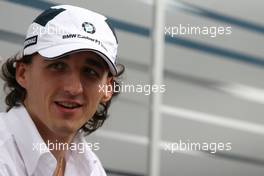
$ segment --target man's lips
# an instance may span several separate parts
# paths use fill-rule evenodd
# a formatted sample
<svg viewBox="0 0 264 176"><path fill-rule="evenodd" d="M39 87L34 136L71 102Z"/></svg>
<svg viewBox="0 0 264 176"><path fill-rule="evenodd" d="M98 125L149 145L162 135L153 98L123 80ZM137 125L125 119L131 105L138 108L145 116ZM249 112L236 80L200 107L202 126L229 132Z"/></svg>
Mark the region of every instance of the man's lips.
<svg viewBox="0 0 264 176"><path fill-rule="evenodd" d="M71 109L80 108L82 105L82 103L78 101L61 100L59 101L55 101L55 104L59 106L67 109Z"/></svg>

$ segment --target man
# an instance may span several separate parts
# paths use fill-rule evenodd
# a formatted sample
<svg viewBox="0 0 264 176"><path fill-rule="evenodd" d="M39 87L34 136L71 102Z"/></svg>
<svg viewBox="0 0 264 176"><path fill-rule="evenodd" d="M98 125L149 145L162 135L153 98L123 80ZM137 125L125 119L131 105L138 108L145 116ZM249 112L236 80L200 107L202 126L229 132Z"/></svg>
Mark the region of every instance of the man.
<svg viewBox="0 0 264 176"><path fill-rule="evenodd" d="M25 41L23 50L21 54L7 60L2 67L2 76L5 81L5 87L9 89L9 93L6 97L7 113L0 113L0 176L72 176L102 176L106 175L101 163L89 147L82 151L78 146L88 144L83 137L94 131L102 125L107 116L107 112L112 98L119 93L113 92L112 86L117 84L117 78L124 72L124 66L115 64L118 44L114 31L110 26L106 17L86 9L67 5L62 5L50 8L39 15L29 27Z"/></svg>

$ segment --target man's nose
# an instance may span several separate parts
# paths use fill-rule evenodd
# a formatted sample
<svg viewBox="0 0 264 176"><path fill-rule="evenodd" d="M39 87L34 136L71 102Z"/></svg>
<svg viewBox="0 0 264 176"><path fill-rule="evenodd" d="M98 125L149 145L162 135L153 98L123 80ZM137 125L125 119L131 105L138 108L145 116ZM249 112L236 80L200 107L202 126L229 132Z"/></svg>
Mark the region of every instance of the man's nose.
<svg viewBox="0 0 264 176"><path fill-rule="evenodd" d="M81 79L80 74L72 72L72 73L67 74L67 77L65 79L64 90L68 93L72 95L77 95L83 93L83 85Z"/></svg>

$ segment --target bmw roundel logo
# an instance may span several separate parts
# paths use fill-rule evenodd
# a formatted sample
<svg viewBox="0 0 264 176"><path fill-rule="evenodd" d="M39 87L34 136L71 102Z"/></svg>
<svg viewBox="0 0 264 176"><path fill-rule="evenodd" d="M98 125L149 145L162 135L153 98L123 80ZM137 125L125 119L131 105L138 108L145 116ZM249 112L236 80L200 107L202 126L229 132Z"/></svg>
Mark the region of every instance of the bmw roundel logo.
<svg viewBox="0 0 264 176"><path fill-rule="evenodd" d="M84 22L82 25L83 28L85 32L93 34L93 32L94 34L96 30L95 29L95 28L93 24L88 22Z"/></svg>

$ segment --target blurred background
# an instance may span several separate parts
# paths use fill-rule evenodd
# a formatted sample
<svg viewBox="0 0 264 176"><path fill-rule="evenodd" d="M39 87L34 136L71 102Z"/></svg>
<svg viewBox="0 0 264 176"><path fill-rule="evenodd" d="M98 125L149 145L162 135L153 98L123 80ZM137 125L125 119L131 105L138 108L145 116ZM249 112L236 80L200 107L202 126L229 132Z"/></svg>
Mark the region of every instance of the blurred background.
<svg viewBox="0 0 264 176"><path fill-rule="evenodd" d="M163 82L166 86L166 90L162 95L163 101L160 106L161 112L161 138L160 143L167 144L183 142L210 143L231 143L231 150L224 150L213 153L205 150L195 151L172 151L161 147L160 154L160 176L223 176L264 176L264 170L264 19L264 1L256 0L247 1L235 0L185 0L181 1L173 0L167 0L166 4L164 33L165 33ZM115 29L119 40L118 62L126 65L126 71L123 77L124 84L137 85L145 85L150 84L150 72L152 60L152 41L151 37L153 18L153 0L48 0L0 0L0 57L6 58L12 55L22 48L27 28L36 16L45 9L58 4L69 4L83 7L103 14L110 18ZM110 116L103 127L87 138L88 142L100 142L100 150L96 151L109 176L121 175L128 176L135 176L148 175L148 164L149 114L150 96L143 93L124 92L113 102L110 112ZM168 32L180 27L180 25L187 27L221 27L230 29L231 33L219 34L194 34L173 34ZM1 110L5 110L4 100L5 94L1 90Z"/></svg>

